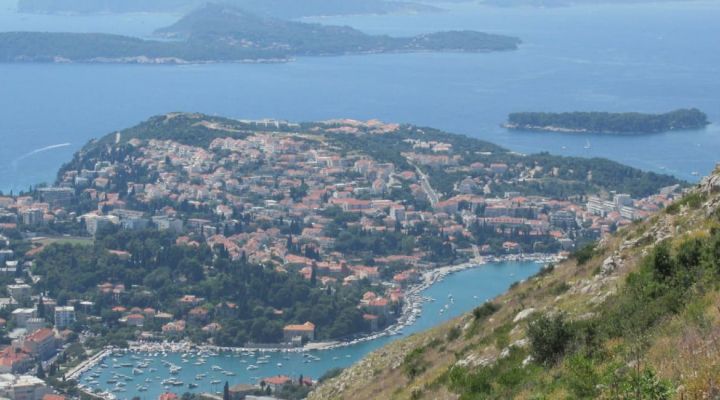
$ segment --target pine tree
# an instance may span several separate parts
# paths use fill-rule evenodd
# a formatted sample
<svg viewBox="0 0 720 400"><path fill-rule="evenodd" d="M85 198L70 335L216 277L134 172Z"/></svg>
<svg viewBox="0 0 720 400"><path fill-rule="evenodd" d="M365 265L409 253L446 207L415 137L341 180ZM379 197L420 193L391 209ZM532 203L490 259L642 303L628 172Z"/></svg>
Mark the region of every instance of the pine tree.
<svg viewBox="0 0 720 400"><path fill-rule="evenodd" d="M229 384L227 380L224 385L223 392L223 400L230 400Z"/></svg>
<svg viewBox="0 0 720 400"><path fill-rule="evenodd" d="M45 310L43 298L44 297L40 296L39 301L37 305L37 317L40 318L44 319L45 317Z"/></svg>
<svg viewBox="0 0 720 400"><path fill-rule="evenodd" d="M317 267L315 263L313 263L311 269L310 285L315 286L317 282Z"/></svg>

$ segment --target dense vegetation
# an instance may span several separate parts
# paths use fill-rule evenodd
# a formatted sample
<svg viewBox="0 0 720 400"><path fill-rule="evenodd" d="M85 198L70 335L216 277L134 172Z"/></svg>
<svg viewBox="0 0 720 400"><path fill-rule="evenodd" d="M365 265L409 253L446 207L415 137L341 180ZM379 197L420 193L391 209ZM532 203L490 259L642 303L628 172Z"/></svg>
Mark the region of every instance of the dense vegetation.
<svg viewBox="0 0 720 400"><path fill-rule="evenodd" d="M613 190L630 194L634 197L644 197L658 192L660 188L682 183L672 176L643 171L607 159L597 158L564 157L543 153L524 155L512 152L492 143L462 135L453 134L434 129L403 125L398 131L390 135L334 135L329 139L349 153L356 151L363 152L382 162L391 162L402 169L411 168L401 153L415 151L405 139L417 139L442 142L452 144L455 154L463 156L458 165L467 166L477 162L488 165L492 163L503 163L511 167L519 165L541 167L544 172L534 179L526 179L508 184L493 182L491 186L494 193L502 193L508 191L515 191L528 195L538 195L556 198L567 198L573 196L592 194L604 190ZM487 174L487 171L450 171L445 167L423 167L429 177L431 184L440 194L451 195L456 183L469 176L473 177ZM520 172L508 170L503 177L510 180ZM311 124L304 124L303 127L310 128Z"/></svg>
<svg viewBox="0 0 720 400"><path fill-rule="evenodd" d="M290 21L256 15L230 6L209 4L189 14L173 25L157 31L164 36L184 39L171 41L145 40L125 36L90 33L66 33L12 32L0 34L0 61L13 62L43 62L64 61L87 62L189 62L267 60L287 60L293 56L336 55L351 53L413 51L486 51L509 50L517 48L519 40L512 37L468 31L447 32L430 34L407 38L396 38L383 35L369 35L349 27L331 26Z"/></svg>
<svg viewBox="0 0 720 400"><path fill-rule="evenodd" d="M288 323L312 321L317 325L318 339L337 338L355 334L366 329L361 313L356 306L366 287L365 282L353 287L333 286L321 288L295 274L277 272L273 269L248 263L244 258L238 261L231 261L221 249L211 249L204 245L197 247L175 245L173 235L154 231L131 232L122 231L115 233L109 232L89 246L58 244L48 246L37 258L33 273L43 276L37 287L57 300L59 304L65 304L71 299L89 299L95 302L95 313L102 316L103 324L94 326L95 330L105 333L106 340L132 337L133 330L118 329L118 314L111 311L112 307L119 304L128 307L150 307L171 313L177 317L187 312L176 300L186 294L193 294L204 299L202 306L210 310L213 319L224 327L221 331L213 335L215 342L223 345L242 345L249 341L265 343L278 341L282 336L282 327ZM107 281L124 284L128 291L120 303L99 294L96 286ZM208 338L198 327L191 327L190 336L200 341ZM121 250L131 253L130 259L124 260L112 254L107 250ZM222 305L225 301L237 304L237 309L227 310ZM151 324L150 329L161 328Z"/></svg>
<svg viewBox="0 0 720 400"><path fill-rule="evenodd" d="M699 316L697 307L702 307L702 297L720 287L720 230L714 230L709 237L685 239L675 245L668 241L660 242L643 262L641 268L627 277L625 288L618 294L611 297L599 313L591 319L571 321L563 313L543 314L529 323L528 334L530 341L530 350L514 349L507 358L495 365L474 370L454 368L448 376L450 386L465 398L509 398L531 380L536 382L534 393L565 387L572 398L616 398L639 398L672 399L674 392L670 382L658 378L656 372L642 361L644 352L648 349L651 334L657 325L674 315L692 310ZM549 387L537 379L543 366L560 368L567 373ZM632 359L635 367L627 369L617 362L617 350ZM529 352L537 366L523 368L519 365ZM610 351L612 344L621 340L625 343L622 348Z"/></svg>
<svg viewBox="0 0 720 400"><path fill-rule="evenodd" d="M513 113L509 115L507 127L514 129L543 130L560 130L576 132L614 133L623 134L654 133L676 130L701 129L709 124L706 114L697 109L692 109L681 109L661 114L625 113L591 112L547 113L535 112Z"/></svg>

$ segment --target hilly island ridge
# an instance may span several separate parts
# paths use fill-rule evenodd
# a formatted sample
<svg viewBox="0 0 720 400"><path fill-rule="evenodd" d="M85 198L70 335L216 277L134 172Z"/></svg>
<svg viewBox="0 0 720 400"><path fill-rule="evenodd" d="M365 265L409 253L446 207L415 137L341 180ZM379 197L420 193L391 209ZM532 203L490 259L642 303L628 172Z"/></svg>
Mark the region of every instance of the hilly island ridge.
<svg viewBox="0 0 720 400"><path fill-rule="evenodd" d="M412 37L393 37L385 35L369 35L350 27L326 25L293 21L258 15L228 5L208 4L191 12L172 25L157 31L158 39L144 39L119 35L95 33L0 32L0 61L9 62L155 63L260 62L288 61L294 57L406 52L482 52L516 50L520 42L519 38L473 31L452 31L424 34Z"/></svg>

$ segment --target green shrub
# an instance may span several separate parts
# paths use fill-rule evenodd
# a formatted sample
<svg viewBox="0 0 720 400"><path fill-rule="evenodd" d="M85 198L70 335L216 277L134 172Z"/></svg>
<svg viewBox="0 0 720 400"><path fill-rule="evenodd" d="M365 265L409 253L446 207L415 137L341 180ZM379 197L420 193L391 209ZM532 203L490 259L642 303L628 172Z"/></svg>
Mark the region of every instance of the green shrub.
<svg viewBox="0 0 720 400"><path fill-rule="evenodd" d="M600 377L596 370L596 365L592 359L581 354L575 354L567 360L566 377L567 385L573 395L573 398L580 399L594 399L598 397L599 391L597 386L600 381Z"/></svg>
<svg viewBox="0 0 720 400"><path fill-rule="evenodd" d="M559 360L574 339L574 332L572 326L566 320L564 314L559 313L554 315L550 315L544 314L529 324L528 333L532 355L536 361L548 365L553 364Z"/></svg>
<svg viewBox="0 0 720 400"><path fill-rule="evenodd" d="M572 257L576 259L578 267L585 264L596 255L596 243L591 243L582 247L573 253Z"/></svg>
<svg viewBox="0 0 720 400"><path fill-rule="evenodd" d="M411 379L412 379L421 374L427 369L428 363L424 358L425 348L423 347L418 347L406 355L403 362L403 369L406 375Z"/></svg>
<svg viewBox="0 0 720 400"><path fill-rule="evenodd" d="M473 315L476 321L485 319L497 312L500 308L500 306L491 302L487 302L476 308L473 311Z"/></svg>
<svg viewBox="0 0 720 400"><path fill-rule="evenodd" d="M448 332L446 336L446 340L449 342L456 340L460 335L461 334L461 330L458 326L453 326Z"/></svg>

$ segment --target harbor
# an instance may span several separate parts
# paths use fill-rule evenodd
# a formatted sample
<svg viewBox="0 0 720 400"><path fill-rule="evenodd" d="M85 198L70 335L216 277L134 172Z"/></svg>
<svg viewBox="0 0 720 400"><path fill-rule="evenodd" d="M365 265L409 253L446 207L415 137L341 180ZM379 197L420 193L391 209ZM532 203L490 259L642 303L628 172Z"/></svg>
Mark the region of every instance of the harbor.
<svg viewBox="0 0 720 400"><path fill-rule="evenodd" d="M329 370L348 366L372 351L395 339L423 330L460 315L503 292L514 282L526 279L538 271L543 264L554 260L543 255L511 259L487 259L485 264L471 263L435 269L425 273L421 282L408 290L402 315L395 324L380 332L341 342L312 343L303 348L224 348L213 346L198 346L188 342L170 343L132 343L129 349L107 349L76 368L66 377L78 380L82 390L110 399L129 399L135 397L152 400L162 393L168 391L180 394L187 392L221 392L226 381L231 385L239 383L258 383L264 378L279 375L317 379Z"/></svg>

